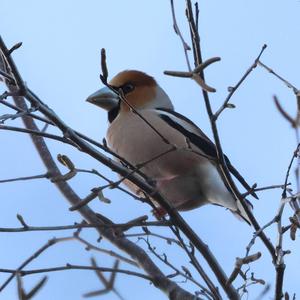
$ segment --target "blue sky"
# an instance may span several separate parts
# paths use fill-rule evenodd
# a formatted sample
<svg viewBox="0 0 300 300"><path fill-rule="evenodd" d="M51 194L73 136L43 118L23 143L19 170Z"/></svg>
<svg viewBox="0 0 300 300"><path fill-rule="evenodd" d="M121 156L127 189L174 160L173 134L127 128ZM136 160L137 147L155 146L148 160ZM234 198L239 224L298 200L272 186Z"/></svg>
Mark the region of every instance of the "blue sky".
<svg viewBox="0 0 300 300"><path fill-rule="evenodd" d="M14 53L14 58L28 86L34 91L72 127L100 141L105 135L107 125L105 112L97 109L84 101L88 95L100 87L100 48L105 47L110 77L123 69L139 69L153 75L172 99L177 110L190 118L210 136L211 132L200 90L192 80L173 78L163 75L163 70L186 70L181 43L173 30L169 1L93 1L64 0L42 1L0 0L2 14L0 21L1 34L8 46L22 40L24 46ZM220 56L223 60L207 69L207 82L218 90L210 97L214 110L221 105L227 94L227 87L235 84L253 61L265 42L268 46L261 60L299 87L299 19L300 1L264 0L233 0L221 1L200 1L200 30L204 60L213 56ZM259 186L283 183L288 164L296 145L294 132L277 111L271 98L275 93L290 114L296 114L296 102L292 91L261 68L256 68L232 99L237 109L225 111L220 118L218 124L224 151L249 183L257 182ZM68 211L68 204L50 182L40 180L0 185L0 193L3 200L0 215L0 227L19 226L15 216L19 212L31 225L60 225L80 221L80 216ZM184 218L208 244L228 273L233 269L235 257L244 255L245 248L252 235L251 228L240 222L222 208L209 206L182 214ZM0 179L44 173L44 168L27 136L15 133L1 132ZM80 299L83 292L100 288L96 277L92 272L70 271L63 273L51 274L49 282L35 299ZM71 232L0 234L2 245L0 267L14 268L52 237L65 236ZM124 222L144 214L149 214L149 208L136 202L119 192L109 190L104 194L112 200L112 204L92 203L92 207L117 221ZM77 243L70 242L53 247L29 267L53 266L70 262L78 264L89 264L89 254ZM126 299L139 299L144 295L149 295L149 299L165 299L164 295L144 281L118 275L117 287ZM254 202L254 212L261 224L268 222L275 214L279 204L281 194L279 190L260 193L260 200ZM50 141L48 145L55 155L59 153L67 154L76 164L77 168L94 168L114 178L118 178L97 162L69 147ZM285 258L287 265L285 287L289 292L300 292L298 281L295 276L300 260L296 242L291 242L285 237L285 247L293 252ZM253 249L263 251L263 257L260 262L251 266L257 277L272 283L274 271L267 253L258 242ZM70 182L82 197L93 187L103 184L96 178L86 175L79 175ZM186 40L190 40L184 12L184 1L175 1L179 25ZM178 258L179 252L174 248L152 239L162 252L166 251L179 266L188 262ZM12 282L7 289L0 295L0 299L16 299L16 285ZM106 256L97 254L98 265L111 266L113 261ZM40 276L25 278L25 286L29 288ZM93 242L97 238L91 229L84 234ZM262 287L252 287L250 299L258 294ZM268 232L271 238L277 238L274 225ZM103 299L118 299L112 293ZM287 205L285 219L292 213ZM17 120L7 124L22 125ZM0 282L7 277L0 274ZM193 291L194 287L183 285ZM2 108L0 114L8 111ZM111 247L104 242L106 248Z"/></svg>

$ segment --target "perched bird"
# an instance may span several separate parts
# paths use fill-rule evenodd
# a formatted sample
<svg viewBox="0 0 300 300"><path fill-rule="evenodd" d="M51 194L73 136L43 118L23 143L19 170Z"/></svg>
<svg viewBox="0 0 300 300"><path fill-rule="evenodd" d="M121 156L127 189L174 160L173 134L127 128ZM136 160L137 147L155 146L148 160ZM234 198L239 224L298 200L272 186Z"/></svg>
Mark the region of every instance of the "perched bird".
<svg viewBox="0 0 300 300"><path fill-rule="evenodd" d="M223 206L249 222L248 218L241 204L235 200L229 189L222 179L217 163L217 157L215 145L211 141L192 121L175 111L170 99L163 89L159 86L154 78L142 72L134 70L126 70L118 74L109 82L109 86L120 93L119 96L108 87L103 88L89 96L87 101L108 111L109 126L107 132L107 140L110 148L135 167L147 162L140 170L155 183L158 190L165 199L179 210L190 210L209 203ZM231 164L229 160L225 155L226 163L230 171L249 192L250 187L239 173ZM137 193L137 188L132 184L127 185Z"/></svg>

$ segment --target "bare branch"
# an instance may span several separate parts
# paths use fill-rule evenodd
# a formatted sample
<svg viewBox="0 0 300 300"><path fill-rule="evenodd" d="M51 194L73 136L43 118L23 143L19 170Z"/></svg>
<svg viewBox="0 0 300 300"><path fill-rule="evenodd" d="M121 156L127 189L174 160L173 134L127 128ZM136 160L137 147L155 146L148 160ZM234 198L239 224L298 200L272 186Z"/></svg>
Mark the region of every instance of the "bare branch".
<svg viewBox="0 0 300 300"><path fill-rule="evenodd" d="M35 252L34 253L34 254L27 259L16 269L10 272L5 272L7 273L11 273L11 274L8 278L0 287L0 292L8 285L18 272L21 276L21 270L25 267L40 255L49 248L58 243L61 242L67 241L73 239L73 238L68 237L66 238L54 238L50 240L44 245ZM0 272L2 272L1 269Z"/></svg>
<svg viewBox="0 0 300 300"><path fill-rule="evenodd" d="M124 300L124 299L116 289L114 286L116 274L118 269L119 263L119 262L120 261L116 260L113 267L116 271L112 273L109 280L107 280L100 270L95 270L96 273L100 281L104 284L105 288L104 289L91 292L87 293L82 296L86 297L91 297L105 294L110 292L111 291L115 293L119 299ZM91 263L93 267L98 267L94 258L91 258Z"/></svg>
<svg viewBox="0 0 300 300"><path fill-rule="evenodd" d="M50 175L49 173L43 173L45 174L31 176L23 177L14 178L8 179L0 180L0 183L5 183L18 181L31 180L37 179L41 179L45 178L48 179Z"/></svg>
<svg viewBox="0 0 300 300"><path fill-rule="evenodd" d="M106 52L104 48L102 48L101 51L101 66L102 74L100 76L101 81L105 84L107 84L108 75L108 71L106 61Z"/></svg>
<svg viewBox="0 0 300 300"><path fill-rule="evenodd" d="M269 186L261 187L257 188L257 185L255 185L252 189L247 192L241 195L244 197L244 198L249 195L253 192L258 192L267 190L278 189L284 189L284 188L289 186L292 184L290 183L286 184L272 185Z"/></svg>
<svg viewBox="0 0 300 300"><path fill-rule="evenodd" d="M200 288L207 294L212 297L214 297L214 295L202 285L197 282L192 276L188 276L173 265L167 258L166 254L160 255L156 252L154 247L152 247L148 239L143 239L147 245L149 250L161 261L169 267L175 272L174 276L178 276L179 275L192 282ZM212 298L215 299L217 298Z"/></svg>
<svg viewBox="0 0 300 300"><path fill-rule="evenodd" d="M259 54L256 58L253 63L247 70L235 86L231 87L230 86L229 93L227 96L222 106L215 112L214 116L214 120L216 121L222 112L227 108L228 108L228 105L231 98L235 92L250 74L257 66L258 63L260 58L267 46L268 45L264 44L261 49L260 53Z"/></svg>
<svg viewBox="0 0 300 300"><path fill-rule="evenodd" d="M274 95L273 98L276 106L278 110L281 114L290 124L293 128L296 128L298 126L297 121L297 120L293 118L284 110L279 101L277 97L277 96Z"/></svg>
<svg viewBox="0 0 300 300"><path fill-rule="evenodd" d="M45 276L30 290L31 291L27 293L27 299L30 299L34 297L42 288L46 283L48 279L48 278L49 277Z"/></svg>
<svg viewBox="0 0 300 300"><path fill-rule="evenodd" d="M8 50L8 55L11 55L13 51L14 51L21 47L22 46L22 42L19 42L15 44L12 48Z"/></svg>
<svg viewBox="0 0 300 300"><path fill-rule="evenodd" d="M17 272L22 276L32 275L35 274L46 273L62 271L71 270L97 270L103 272L116 272L133 276L141 278L149 281L154 283L152 277L136 272L123 269L119 269L117 270L110 268L98 267L88 266L76 265L66 264L65 266L61 266L49 268L45 268L28 270L20 270L20 271L13 269L8 269L0 268L0 273L9 273L14 274ZM15 275L10 275L13 276Z"/></svg>
<svg viewBox="0 0 300 300"><path fill-rule="evenodd" d="M19 221L23 227L24 228L28 228L28 226L23 217L21 216L23 215L17 214L17 216L16 216Z"/></svg>
<svg viewBox="0 0 300 300"><path fill-rule="evenodd" d="M24 110L2 99L0 99L0 103L20 113L24 113L27 111L25 110ZM53 125L53 123L48 120L47 119L30 112L27 115L33 118L34 119L38 120L50 125ZM4 97L10 96L10 93L6 93L8 94L8 95Z"/></svg>
<svg viewBox="0 0 300 300"><path fill-rule="evenodd" d="M259 60L258 63L258 65L265 69L270 73L273 75L285 84L287 87L292 89L295 94L298 94L299 90L293 85L288 81L278 74L273 70Z"/></svg>
<svg viewBox="0 0 300 300"><path fill-rule="evenodd" d="M42 132L38 130L33 130L24 128L14 127L15 126L0 125L0 130L5 130L19 132L25 133L29 134L43 137L58 141L74 146L74 143L73 143L65 138L66 137L61 137L53 134L45 133L47 132Z"/></svg>
<svg viewBox="0 0 300 300"><path fill-rule="evenodd" d="M261 257L261 253L260 252L256 252L258 253L248 256L247 256L243 258L236 258L235 268L234 269L230 276L229 275L228 283L232 283L236 278L240 272L242 267L244 264L248 264L257 260Z"/></svg>
<svg viewBox="0 0 300 300"><path fill-rule="evenodd" d="M167 75L176 77L189 78L193 79L199 84L201 88L207 92L216 92L216 89L206 84L201 75L206 67L210 66L209 65L218 61L220 61L220 57L213 57L200 64L192 71L187 72L175 71L164 71L164 74Z"/></svg>
<svg viewBox="0 0 300 300"><path fill-rule="evenodd" d="M27 225L27 227L23 227L7 228L0 227L0 232L18 232L41 231L52 231L69 230L87 228L95 228L99 227L106 228L120 228L123 230L128 230L129 223L125 223L105 224L100 224L96 223L94 224L90 223L78 224L76 223L72 225L50 226L31 226ZM165 221L153 221L149 222L145 222L141 223L130 224L130 228L137 227L147 226L152 226L157 227L161 226L163 227L170 226L170 223Z"/></svg>
<svg viewBox="0 0 300 300"><path fill-rule="evenodd" d="M104 253L108 255L124 262L136 267L138 267L138 264L134 261L115 252L116 251L109 250L95 246L82 238L78 235L74 235L75 240L79 241L81 243L87 247L84 249L88 250L86 251L93 250L97 252Z"/></svg>
<svg viewBox="0 0 300 300"><path fill-rule="evenodd" d="M189 72L190 71L192 70L190 64L188 55L188 51L192 50L191 49L189 45L188 45L184 39L179 27L177 23L175 12L174 1L172 0L170 0L172 16L173 23L173 27L175 32L179 37L181 41L184 51L186 61Z"/></svg>

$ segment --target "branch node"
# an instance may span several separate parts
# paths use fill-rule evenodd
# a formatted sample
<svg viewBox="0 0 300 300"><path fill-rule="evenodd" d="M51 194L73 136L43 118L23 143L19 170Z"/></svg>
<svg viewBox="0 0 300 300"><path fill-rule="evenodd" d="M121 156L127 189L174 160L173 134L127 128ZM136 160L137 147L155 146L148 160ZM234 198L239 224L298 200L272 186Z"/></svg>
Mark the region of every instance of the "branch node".
<svg viewBox="0 0 300 300"><path fill-rule="evenodd" d="M207 92L216 92L216 89L206 84L202 76L204 69L213 63L214 63L221 60L221 58L219 57L213 57L200 64L192 71L187 72L177 71L164 71L164 74L167 75L176 77L187 78L191 78L195 80L200 86L201 88Z"/></svg>
<svg viewBox="0 0 300 300"><path fill-rule="evenodd" d="M103 84L106 85L107 85L108 73L108 71L106 61L106 53L105 48L102 48L101 51L101 66L102 74L100 74L100 78Z"/></svg>
<svg viewBox="0 0 300 300"><path fill-rule="evenodd" d="M22 42L18 42L20 43L16 43L12 48L8 50L8 55L11 55L13 51L14 51L21 47L22 46Z"/></svg>
<svg viewBox="0 0 300 300"><path fill-rule="evenodd" d="M28 229L29 227L22 216L19 214L16 215L16 216L19 221L23 227L24 229Z"/></svg>
<svg viewBox="0 0 300 300"><path fill-rule="evenodd" d="M69 169L69 170L70 171L63 175L58 175L51 178L51 182L65 181L69 180L75 176L76 176L77 172L77 171L75 168L75 166L69 157L65 155L58 154L57 157L57 159L61 164Z"/></svg>

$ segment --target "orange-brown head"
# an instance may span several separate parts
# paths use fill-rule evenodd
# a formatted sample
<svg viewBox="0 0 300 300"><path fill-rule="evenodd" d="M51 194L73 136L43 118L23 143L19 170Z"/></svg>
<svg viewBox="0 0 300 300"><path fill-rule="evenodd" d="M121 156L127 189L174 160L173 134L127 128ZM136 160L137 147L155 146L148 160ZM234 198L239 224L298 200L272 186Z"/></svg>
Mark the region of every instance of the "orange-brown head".
<svg viewBox="0 0 300 300"><path fill-rule="evenodd" d="M119 73L114 77L113 77L109 83L110 86L117 91L122 91L122 93L129 104L136 109L161 108L165 108L174 109L171 101L167 95L157 83L154 78L141 71L131 70L126 70ZM87 101L107 110L108 111L114 110L118 107L121 111L129 110L128 104L122 101L112 90L107 87L105 87L88 97Z"/></svg>

